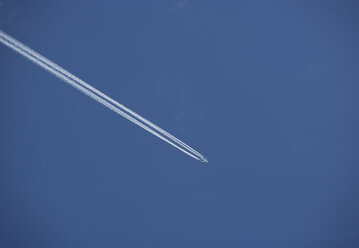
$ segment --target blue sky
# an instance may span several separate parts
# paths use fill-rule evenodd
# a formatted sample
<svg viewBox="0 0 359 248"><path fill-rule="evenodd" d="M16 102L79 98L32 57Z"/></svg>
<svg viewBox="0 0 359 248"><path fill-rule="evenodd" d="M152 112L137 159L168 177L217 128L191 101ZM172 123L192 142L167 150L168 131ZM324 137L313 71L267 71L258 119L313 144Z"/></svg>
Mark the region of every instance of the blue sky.
<svg viewBox="0 0 359 248"><path fill-rule="evenodd" d="M0 5L0 25L1 29L110 96L172 133L208 157L209 163L205 165L189 157L105 108L4 46L0 48L0 247L198 247L357 247L359 226L358 174L359 122L359 69L359 18L355 1L75 1L41 1L1 0Z"/></svg>

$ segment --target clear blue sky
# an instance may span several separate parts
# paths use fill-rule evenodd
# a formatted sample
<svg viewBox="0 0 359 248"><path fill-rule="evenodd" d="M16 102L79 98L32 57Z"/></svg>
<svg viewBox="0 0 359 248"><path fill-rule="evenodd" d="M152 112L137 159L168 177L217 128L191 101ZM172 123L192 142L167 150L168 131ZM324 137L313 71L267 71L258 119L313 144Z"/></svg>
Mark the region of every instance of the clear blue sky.
<svg viewBox="0 0 359 248"><path fill-rule="evenodd" d="M324 1L198 1L194 0L132 1L48 1L0 0L0 28L92 85L180 138L208 157L209 163L204 166L107 109L4 46L0 44L0 247L284 247L359 247L359 241L359 127L359 28L358 3L348 0Z"/></svg>

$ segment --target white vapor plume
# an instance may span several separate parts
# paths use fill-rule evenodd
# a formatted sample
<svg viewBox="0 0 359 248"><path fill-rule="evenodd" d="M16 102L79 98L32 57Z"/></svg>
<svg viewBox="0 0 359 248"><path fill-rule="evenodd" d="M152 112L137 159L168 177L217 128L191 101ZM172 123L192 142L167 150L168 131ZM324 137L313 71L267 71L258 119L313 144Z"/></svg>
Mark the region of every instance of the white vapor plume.
<svg viewBox="0 0 359 248"><path fill-rule="evenodd" d="M202 162L208 162L206 157L205 157L195 150L183 142L143 117L124 106L82 80L64 69L15 39L4 32L0 30L0 42L22 55L31 61L64 81L88 96L129 120L161 139L175 147L193 158Z"/></svg>

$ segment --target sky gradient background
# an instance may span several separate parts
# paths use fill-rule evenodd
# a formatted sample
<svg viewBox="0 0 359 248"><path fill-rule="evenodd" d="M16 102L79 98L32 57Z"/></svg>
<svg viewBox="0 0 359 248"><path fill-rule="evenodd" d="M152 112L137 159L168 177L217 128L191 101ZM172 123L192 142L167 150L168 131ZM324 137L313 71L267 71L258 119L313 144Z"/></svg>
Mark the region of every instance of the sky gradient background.
<svg viewBox="0 0 359 248"><path fill-rule="evenodd" d="M359 247L359 96L359 5L354 1L194 1L91 1L40 1L0 0L0 28L17 39L189 144L209 158L209 163L205 165L187 156L84 95L0 43L0 247L327 247Z"/></svg>

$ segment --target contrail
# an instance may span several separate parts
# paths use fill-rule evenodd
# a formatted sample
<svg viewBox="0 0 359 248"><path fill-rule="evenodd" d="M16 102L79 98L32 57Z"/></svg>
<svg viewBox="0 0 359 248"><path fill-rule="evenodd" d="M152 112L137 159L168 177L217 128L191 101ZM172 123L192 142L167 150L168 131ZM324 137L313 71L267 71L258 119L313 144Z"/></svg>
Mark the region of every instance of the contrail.
<svg viewBox="0 0 359 248"><path fill-rule="evenodd" d="M149 132L168 143L195 159L204 162L208 162L207 158L180 140L159 127L138 114L119 103L79 78L75 76L61 67L15 39L1 30L0 31L0 42L22 55L31 61L77 89L88 96L129 120Z"/></svg>

